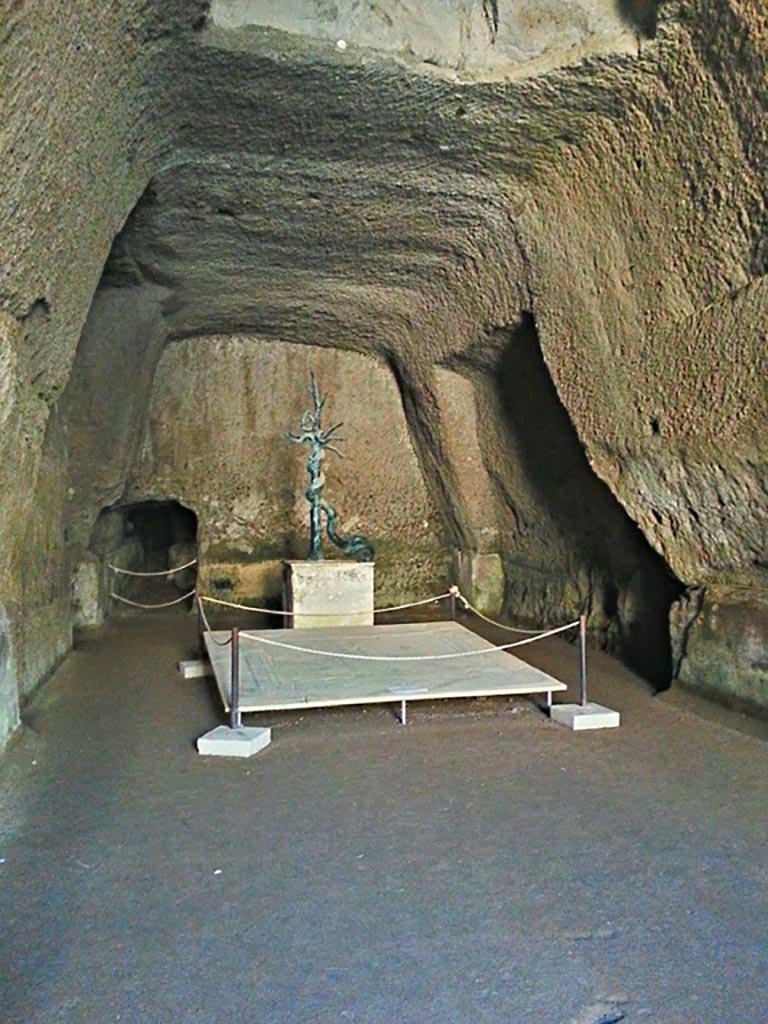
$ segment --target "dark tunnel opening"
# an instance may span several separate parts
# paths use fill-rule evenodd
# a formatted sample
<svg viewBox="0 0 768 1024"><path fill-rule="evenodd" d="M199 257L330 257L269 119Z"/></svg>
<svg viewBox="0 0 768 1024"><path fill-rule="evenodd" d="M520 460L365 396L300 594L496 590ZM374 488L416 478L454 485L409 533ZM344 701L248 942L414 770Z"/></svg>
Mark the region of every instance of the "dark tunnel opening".
<svg viewBox="0 0 768 1024"><path fill-rule="evenodd" d="M162 603L194 589L197 577L196 563L176 572L170 571L196 561L198 553L198 518L194 511L174 500L148 499L105 508L100 515L91 535L91 550L108 566L115 566L127 572L113 572L109 578L112 591L122 597L149 605ZM154 576L131 575L158 573Z"/></svg>
<svg viewBox="0 0 768 1024"><path fill-rule="evenodd" d="M198 523L196 513L175 501L158 501L150 500L123 507L127 533L136 537L142 547L144 571L156 571L173 568L182 562L177 557L181 549L195 548L196 553Z"/></svg>
<svg viewBox="0 0 768 1024"><path fill-rule="evenodd" d="M662 0L617 0L618 9L622 18L641 38L654 39L657 33L658 18Z"/></svg>
<svg viewBox="0 0 768 1024"><path fill-rule="evenodd" d="M660 556L653 549L603 481L593 471L569 415L559 397L542 352L533 314L524 313L519 324L506 334L508 338L493 372L511 452L515 451L532 492L570 548L599 580L602 611L611 621L617 651L631 667L660 690L669 687L673 671L669 623L669 608L684 589Z"/></svg>

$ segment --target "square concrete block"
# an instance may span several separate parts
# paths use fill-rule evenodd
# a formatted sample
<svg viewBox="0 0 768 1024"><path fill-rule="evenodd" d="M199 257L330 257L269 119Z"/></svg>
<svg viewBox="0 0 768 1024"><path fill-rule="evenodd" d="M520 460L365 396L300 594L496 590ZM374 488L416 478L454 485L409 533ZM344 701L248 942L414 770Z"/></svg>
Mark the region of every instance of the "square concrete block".
<svg viewBox="0 0 768 1024"><path fill-rule="evenodd" d="M374 563L337 560L304 561L284 562L285 608L294 614L287 622L294 628L320 628L373 625L374 593Z"/></svg>
<svg viewBox="0 0 768 1024"><path fill-rule="evenodd" d="M550 712L550 718L557 723L573 730L583 730L613 728L620 726L620 713L594 703L588 703L584 706L577 704L563 704L553 705Z"/></svg>
<svg viewBox="0 0 768 1024"><path fill-rule="evenodd" d="M201 736L197 741L197 750L201 755L245 758L253 756L271 743L271 728L248 727L242 726L235 729L222 725Z"/></svg>
<svg viewBox="0 0 768 1024"><path fill-rule="evenodd" d="M178 670L182 679L189 679L200 678L212 675L212 670L209 663L200 659L196 660L183 660L178 662Z"/></svg>

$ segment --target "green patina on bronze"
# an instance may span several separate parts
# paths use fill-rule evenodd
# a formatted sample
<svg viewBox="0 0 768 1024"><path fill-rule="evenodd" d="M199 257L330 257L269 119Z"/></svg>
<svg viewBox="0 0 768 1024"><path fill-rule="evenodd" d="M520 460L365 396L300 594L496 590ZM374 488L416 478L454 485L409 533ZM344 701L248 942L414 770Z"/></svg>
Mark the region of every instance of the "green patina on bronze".
<svg viewBox="0 0 768 1024"><path fill-rule="evenodd" d="M285 434L290 442L310 444L310 454L307 462L310 484L305 493L310 506L310 544L307 560L320 560L324 558L322 543L322 513L326 518L326 530L330 541L345 554L356 557L358 561L373 561L374 549L363 535L340 536L336 531L336 511L322 496L325 480L322 464L327 449L342 457L341 453L335 445L343 440L335 434L343 424L339 423L329 428L322 429L322 413L327 396L320 397L315 376L312 370L311 375L310 393L315 409L306 411L301 418L298 434Z"/></svg>

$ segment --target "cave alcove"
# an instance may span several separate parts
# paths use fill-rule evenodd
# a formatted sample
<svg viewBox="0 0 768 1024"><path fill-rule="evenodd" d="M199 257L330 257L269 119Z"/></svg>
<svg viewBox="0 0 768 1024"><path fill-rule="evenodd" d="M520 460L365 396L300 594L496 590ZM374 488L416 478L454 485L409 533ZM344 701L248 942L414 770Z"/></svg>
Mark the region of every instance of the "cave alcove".
<svg viewBox="0 0 768 1024"><path fill-rule="evenodd" d="M105 508L100 513L92 532L90 550L98 563L105 585L105 600L111 593L138 603L159 604L173 600L195 588L197 573L194 565L175 573L166 572L197 559L198 551L198 518L196 512L173 499L152 499L133 501ZM162 575L143 577L114 572L113 565L132 573L158 573Z"/></svg>
<svg viewBox="0 0 768 1024"><path fill-rule="evenodd" d="M121 507L128 534L134 536L141 546L143 557L143 571L149 572L172 569L176 563L174 556L179 548L195 549L195 554L183 560L187 561L196 556L198 521L195 512L174 500L147 500L134 502Z"/></svg>
<svg viewBox="0 0 768 1024"><path fill-rule="evenodd" d="M580 564L591 581L591 605L606 624L604 642L659 691L669 687L673 671L668 612L684 589L590 465L577 432L559 396L543 354L535 317L525 311L517 325L509 329L493 371L507 451L517 453L517 473L521 473L538 509L545 514L539 528L571 552L570 569Z"/></svg>

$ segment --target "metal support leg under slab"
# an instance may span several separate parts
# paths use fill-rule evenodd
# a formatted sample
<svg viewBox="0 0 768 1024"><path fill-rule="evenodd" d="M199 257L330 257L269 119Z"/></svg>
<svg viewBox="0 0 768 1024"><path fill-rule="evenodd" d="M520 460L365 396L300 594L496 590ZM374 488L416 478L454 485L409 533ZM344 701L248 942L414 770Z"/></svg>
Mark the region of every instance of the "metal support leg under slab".
<svg viewBox="0 0 768 1024"><path fill-rule="evenodd" d="M401 700L400 724L403 726L407 726L407 711L406 700Z"/></svg>

